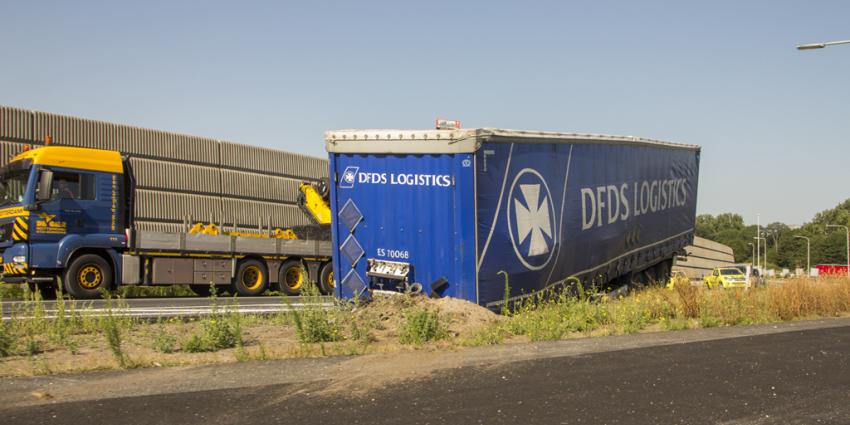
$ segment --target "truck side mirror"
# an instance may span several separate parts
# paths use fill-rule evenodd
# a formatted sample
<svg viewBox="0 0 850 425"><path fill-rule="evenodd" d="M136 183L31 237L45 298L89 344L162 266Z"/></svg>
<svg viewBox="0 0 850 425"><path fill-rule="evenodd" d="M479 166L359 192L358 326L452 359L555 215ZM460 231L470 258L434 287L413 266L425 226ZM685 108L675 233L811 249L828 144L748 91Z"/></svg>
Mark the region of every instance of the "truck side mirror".
<svg viewBox="0 0 850 425"><path fill-rule="evenodd" d="M46 201L50 199L51 195L52 184L53 178L53 172L49 170L43 169L40 174L36 194L36 201Z"/></svg>

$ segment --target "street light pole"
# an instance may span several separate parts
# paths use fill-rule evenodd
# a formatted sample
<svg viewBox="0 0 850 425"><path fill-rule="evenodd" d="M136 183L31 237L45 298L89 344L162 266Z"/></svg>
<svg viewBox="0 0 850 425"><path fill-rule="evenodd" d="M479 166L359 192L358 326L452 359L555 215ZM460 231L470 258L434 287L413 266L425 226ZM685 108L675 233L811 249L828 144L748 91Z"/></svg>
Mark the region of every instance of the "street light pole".
<svg viewBox="0 0 850 425"><path fill-rule="evenodd" d="M767 257L769 249L767 237L768 236L768 232L766 231L762 233L762 236L764 240L764 267L766 272L768 268L768 257Z"/></svg>
<svg viewBox="0 0 850 425"><path fill-rule="evenodd" d="M761 255L760 248L760 244L761 240L765 240L765 247L764 268L764 273L762 273L762 275L766 274L767 268L767 239L760 236L758 236L753 238L757 240L757 245L759 250L757 250L757 256L759 259Z"/></svg>
<svg viewBox="0 0 850 425"><path fill-rule="evenodd" d="M810 258L810 238L803 236L795 235L794 238L805 239L807 244L807 264L806 275L809 276L811 275Z"/></svg>
<svg viewBox="0 0 850 425"><path fill-rule="evenodd" d="M842 228L845 230L846 238L846 248L845 252L847 255L847 274L850 278L850 228L847 227L849 226L841 225L827 224L826 227L829 228Z"/></svg>
<svg viewBox="0 0 850 425"><path fill-rule="evenodd" d="M850 44L850 40L841 40L839 41L835 41L819 43L815 43L798 45L797 48L799 50L806 50L821 49L829 46L845 44Z"/></svg>
<svg viewBox="0 0 850 425"><path fill-rule="evenodd" d="M760 235L761 231L760 226L760 214L757 214L757 225L756 240L757 238L756 246L756 252L759 257L761 252L760 247L760 239L757 239ZM760 270L760 259L758 256L756 259L756 268Z"/></svg>

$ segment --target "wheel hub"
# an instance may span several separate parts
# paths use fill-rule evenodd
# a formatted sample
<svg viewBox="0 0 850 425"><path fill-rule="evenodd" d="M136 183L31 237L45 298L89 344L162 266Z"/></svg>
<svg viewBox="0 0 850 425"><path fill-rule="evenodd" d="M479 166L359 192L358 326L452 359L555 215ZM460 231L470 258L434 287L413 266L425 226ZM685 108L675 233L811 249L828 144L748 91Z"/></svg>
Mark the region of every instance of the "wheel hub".
<svg viewBox="0 0 850 425"><path fill-rule="evenodd" d="M303 282L303 272L299 269L294 267L286 271L285 278L285 282L288 287L292 289L299 289Z"/></svg>
<svg viewBox="0 0 850 425"><path fill-rule="evenodd" d="M245 287L250 290L256 290L262 285L263 281L263 277L261 272L258 267L254 266L250 266L245 269L242 275L242 282Z"/></svg>
<svg viewBox="0 0 850 425"><path fill-rule="evenodd" d="M88 265L81 268L78 276L78 280L81 286L87 289L95 289L102 283L103 279L103 274L99 268L93 265Z"/></svg>

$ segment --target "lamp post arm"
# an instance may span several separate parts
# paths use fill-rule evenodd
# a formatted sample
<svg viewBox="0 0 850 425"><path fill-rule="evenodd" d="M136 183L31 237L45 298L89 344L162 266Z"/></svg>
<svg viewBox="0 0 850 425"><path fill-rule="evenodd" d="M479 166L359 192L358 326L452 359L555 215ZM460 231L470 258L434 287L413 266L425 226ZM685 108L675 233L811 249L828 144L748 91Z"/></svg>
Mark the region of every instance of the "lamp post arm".
<svg viewBox="0 0 850 425"><path fill-rule="evenodd" d="M798 45L797 48L799 50L806 50L821 49L830 46L846 44L850 44L850 40L838 40L840 41L835 41L819 43L814 43Z"/></svg>

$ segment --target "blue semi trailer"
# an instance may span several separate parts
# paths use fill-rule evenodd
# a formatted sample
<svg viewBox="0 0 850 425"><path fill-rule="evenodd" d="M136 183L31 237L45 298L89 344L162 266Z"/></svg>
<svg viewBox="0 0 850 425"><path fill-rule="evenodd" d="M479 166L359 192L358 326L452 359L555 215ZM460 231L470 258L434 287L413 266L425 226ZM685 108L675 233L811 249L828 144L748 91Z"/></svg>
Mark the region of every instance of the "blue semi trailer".
<svg viewBox="0 0 850 425"><path fill-rule="evenodd" d="M433 295L462 298L494 309L502 302L508 278L512 300L574 282L611 288L630 283L666 279L675 258L693 241L700 147L631 137L488 129L457 130L344 130L325 133L330 162L334 274L339 278L338 297L367 296L375 291L422 291Z"/></svg>

